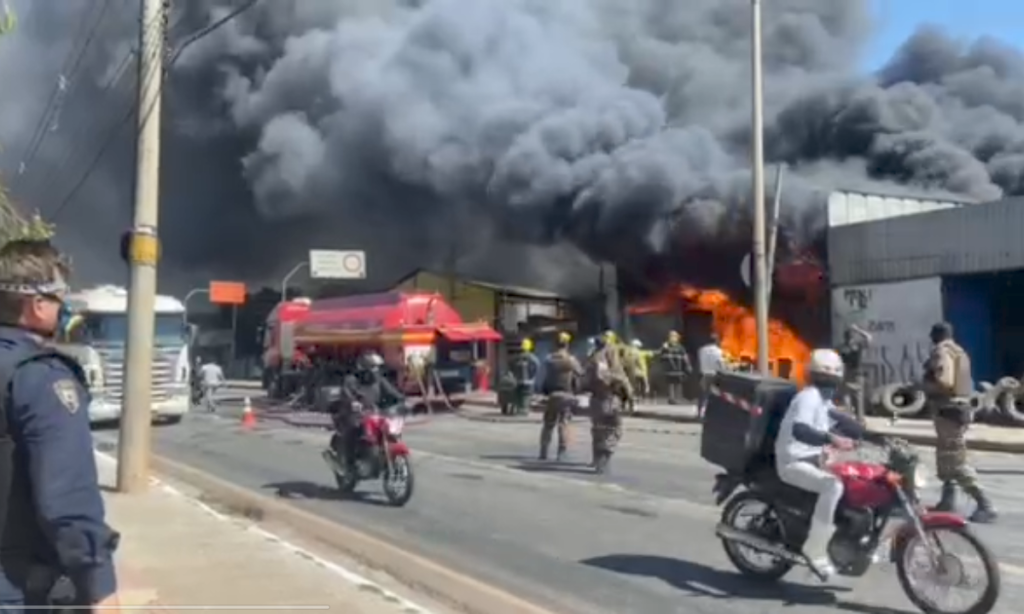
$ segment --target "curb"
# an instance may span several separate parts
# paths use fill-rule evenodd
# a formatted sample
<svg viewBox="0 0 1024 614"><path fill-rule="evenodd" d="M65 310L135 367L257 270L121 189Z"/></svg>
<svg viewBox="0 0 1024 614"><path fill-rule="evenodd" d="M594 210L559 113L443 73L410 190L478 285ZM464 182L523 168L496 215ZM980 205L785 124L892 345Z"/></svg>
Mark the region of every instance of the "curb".
<svg viewBox="0 0 1024 614"><path fill-rule="evenodd" d="M157 473L193 487L213 501L261 521L278 522L305 537L330 547L387 574L409 587L445 602L469 614L555 614L549 610L540 607L499 588L487 584L364 533L226 481L194 468L154 454L152 464Z"/></svg>

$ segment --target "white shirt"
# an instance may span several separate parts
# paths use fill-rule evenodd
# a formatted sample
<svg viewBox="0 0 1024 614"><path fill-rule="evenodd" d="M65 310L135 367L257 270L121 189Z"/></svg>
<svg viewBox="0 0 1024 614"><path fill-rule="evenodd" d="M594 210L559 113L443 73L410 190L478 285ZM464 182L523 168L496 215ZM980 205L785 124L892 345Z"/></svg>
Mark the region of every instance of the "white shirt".
<svg viewBox="0 0 1024 614"><path fill-rule="evenodd" d="M222 370L219 365L212 363L206 363L200 367L199 374L201 382L207 386L213 386L222 384L225 378Z"/></svg>
<svg viewBox="0 0 1024 614"><path fill-rule="evenodd" d="M780 425L775 445L776 465L782 467L798 460L821 455L824 446L813 446L797 440L793 435L793 426L798 423L803 423L820 432L830 432L833 425L829 412L836 408L832 402L823 398L819 390L813 386L808 386L798 393L792 400Z"/></svg>
<svg viewBox="0 0 1024 614"><path fill-rule="evenodd" d="M717 345L710 343L698 349L698 363L701 374L706 375L711 375L725 368L724 351Z"/></svg>

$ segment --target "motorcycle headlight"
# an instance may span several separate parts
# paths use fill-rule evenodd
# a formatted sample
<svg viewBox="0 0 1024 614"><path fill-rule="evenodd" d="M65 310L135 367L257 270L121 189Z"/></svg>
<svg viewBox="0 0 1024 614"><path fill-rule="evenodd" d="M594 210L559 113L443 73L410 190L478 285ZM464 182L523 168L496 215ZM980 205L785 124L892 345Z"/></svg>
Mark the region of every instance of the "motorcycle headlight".
<svg viewBox="0 0 1024 614"><path fill-rule="evenodd" d="M916 489L923 489L927 487L928 483L927 475L922 465L919 465L915 468L913 477L914 481L914 485Z"/></svg>
<svg viewBox="0 0 1024 614"><path fill-rule="evenodd" d="M394 435L399 435L402 433L404 426L404 418L400 417L388 417L386 421L389 432Z"/></svg>

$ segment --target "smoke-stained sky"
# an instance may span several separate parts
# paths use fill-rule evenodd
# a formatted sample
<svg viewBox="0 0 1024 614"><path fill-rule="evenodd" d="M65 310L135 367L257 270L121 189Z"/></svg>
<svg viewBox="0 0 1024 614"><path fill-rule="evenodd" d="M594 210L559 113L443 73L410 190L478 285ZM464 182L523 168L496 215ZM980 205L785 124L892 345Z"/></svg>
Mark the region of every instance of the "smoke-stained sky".
<svg viewBox="0 0 1024 614"><path fill-rule="evenodd" d="M164 280L181 286L213 276L276 279L313 247L366 248L373 277L389 279L416 266L441 266L453 257L470 270L563 286L588 277L582 254L627 265L665 251L672 240L705 240L742 229L749 201L749 21L746 0L264 0L254 10L187 50L170 75L166 90L161 231L165 242ZM865 0L774 0L764 19L769 159L790 163L785 222L792 228L813 226L821 191L836 187L961 195L976 201L1024 192L1024 64L1019 51L987 38L966 46L926 27L916 34L875 77L856 71L873 28ZM58 208L129 103L134 75L130 67L117 87L103 88L134 43L131 9L137 2L108 0L111 7L71 79L39 152L20 176L11 177L16 197L48 214ZM101 0L24 0L15 4L22 16L19 34L0 43L0 138L7 175L17 174L26 146L80 25ZM116 234L128 226L133 175L129 129L125 130L57 221L82 271L94 278L120 274L114 251ZM172 40L209 23L241 0L177 1Z"/></svg>

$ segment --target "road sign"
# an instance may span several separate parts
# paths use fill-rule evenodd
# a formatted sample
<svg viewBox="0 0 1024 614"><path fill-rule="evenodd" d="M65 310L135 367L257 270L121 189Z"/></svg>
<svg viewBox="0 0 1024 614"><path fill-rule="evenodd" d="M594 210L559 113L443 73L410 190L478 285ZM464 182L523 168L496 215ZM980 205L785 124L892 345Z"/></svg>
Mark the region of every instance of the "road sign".
<svg viewBox="0 0 1024 614"><path fill-rule="evenodd" d="M327 250L310 250L309 254L310 276L315 279L366 279L366 260L364 251L358 250L337 251Z"/></svg>
<svg viewBox="0 0 1024 614"><path fill-rule="evenodd" d="M209 291L210 303L218 305L241 305L245 304L247 291L245 284L238 282L216 281L211 281L209 285Z"/></svg>

